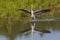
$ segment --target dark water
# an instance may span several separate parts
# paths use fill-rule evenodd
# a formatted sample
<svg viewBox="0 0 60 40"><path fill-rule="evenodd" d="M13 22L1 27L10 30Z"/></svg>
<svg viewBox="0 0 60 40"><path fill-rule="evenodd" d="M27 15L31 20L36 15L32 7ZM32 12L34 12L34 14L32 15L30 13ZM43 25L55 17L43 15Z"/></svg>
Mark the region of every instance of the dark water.
<svg viewBox="0 0 60 40"><path fill-rule="evenodd" d="M27 28L25 28L26 30L24 30L24 28L22 30L24 31L21 33L21 32L19 32L17 29L16 31L13 31L14 29L12 30L13 31L11 34L8 34L1 31L2 33L0 34L0 40L60 40L60 23L59 23L60 21L57 21L57 22L40 22L40 23L38 22L38 23L35 23L35 25L34 25L34 23L26 23L27 25L29 25L30 29ZM36 29L34 31L32 35L31 26L35 26ZM50 32L43 31L46 30ZM12 33L17 31L17 33ZM42 32L41 30L43 30ZM29 24L30 24L30 25ZM24 25L25 26L25 25ZM18 28L17 28L18 29ZM21 29L21 28L20 29Z"/></svg>

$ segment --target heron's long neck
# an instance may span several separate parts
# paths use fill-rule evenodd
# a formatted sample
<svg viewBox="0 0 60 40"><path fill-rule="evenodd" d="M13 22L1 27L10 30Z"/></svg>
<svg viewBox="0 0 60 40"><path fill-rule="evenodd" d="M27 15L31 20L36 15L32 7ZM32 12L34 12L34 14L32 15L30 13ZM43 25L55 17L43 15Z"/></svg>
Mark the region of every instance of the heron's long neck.
<svg viewBox="0 0 60 40"><path fill-rule="evenodd" d="M35 18L35 17L33 9L33 5L31 5L31 16L34 20Z"/></svg>

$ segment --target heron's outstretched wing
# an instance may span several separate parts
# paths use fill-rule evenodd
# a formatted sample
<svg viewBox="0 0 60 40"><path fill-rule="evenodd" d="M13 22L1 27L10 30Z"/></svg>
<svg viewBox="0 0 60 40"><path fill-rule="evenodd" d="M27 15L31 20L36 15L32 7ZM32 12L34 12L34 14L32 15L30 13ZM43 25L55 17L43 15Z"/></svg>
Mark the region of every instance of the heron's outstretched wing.
<svg viewBox="0 0 60 40"><path fill-rule="evenodd" d="M32 14L31 13L29 10L25 9L18 9L27 13L28 13Z"/></svg>
<svg viewBox="0 0 60 40"><path fill-rule="evenodd" d="M50 9L46 9L42 10L38 10L34 12L34 14L38 14L45 13L51 11Z"/></svg>
<svg viewBox="0 0 60 40"><path fill-rule="evenodd" d="M33 30L38 31L44 33L51 33L51 31L46 29L40 29L36 28Z"/></svg>

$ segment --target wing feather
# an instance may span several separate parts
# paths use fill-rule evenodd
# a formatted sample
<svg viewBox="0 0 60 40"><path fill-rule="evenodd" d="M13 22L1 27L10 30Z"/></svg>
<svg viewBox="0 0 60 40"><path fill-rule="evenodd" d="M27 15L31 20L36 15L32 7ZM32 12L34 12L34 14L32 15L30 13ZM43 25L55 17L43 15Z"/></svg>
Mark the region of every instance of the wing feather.
<svg viewBox="0 0 60 40"><path fill-rule="evenodd" d="M32 14L31 13L29 10L25 9L18 9L27 13L28 13Z"/></svg>
<svg viewBox="0 0 60 40"><path fill-rule="evenodd" d="M52 11L49 9L45 9L43 10L38 10L33 13L36 14L40 14Z"/></svg>

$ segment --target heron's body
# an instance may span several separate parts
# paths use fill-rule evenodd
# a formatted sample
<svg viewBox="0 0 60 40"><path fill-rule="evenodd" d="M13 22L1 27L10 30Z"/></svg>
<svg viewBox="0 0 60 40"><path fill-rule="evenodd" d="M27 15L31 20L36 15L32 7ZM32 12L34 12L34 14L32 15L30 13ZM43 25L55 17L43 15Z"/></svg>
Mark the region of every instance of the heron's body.
<svg viewBox="0 0 60 40"><path fill-rule="evenodd" d="M33 10L31 10L31 17L35 19L35 16Z"/></svg>
<svg viewBox="0 0 60 40"><path fill-rule="evenodd" d="M33 10L31 10L31 18L35 19L35 16Z"/></svg>
<svg viewBox="0 0 60 40"><path fill-rule="evenodd" d="M31 5L31 12L30 10L31 14L31 18L35 19L35 17L33 9L33 5Z"/></svg>

